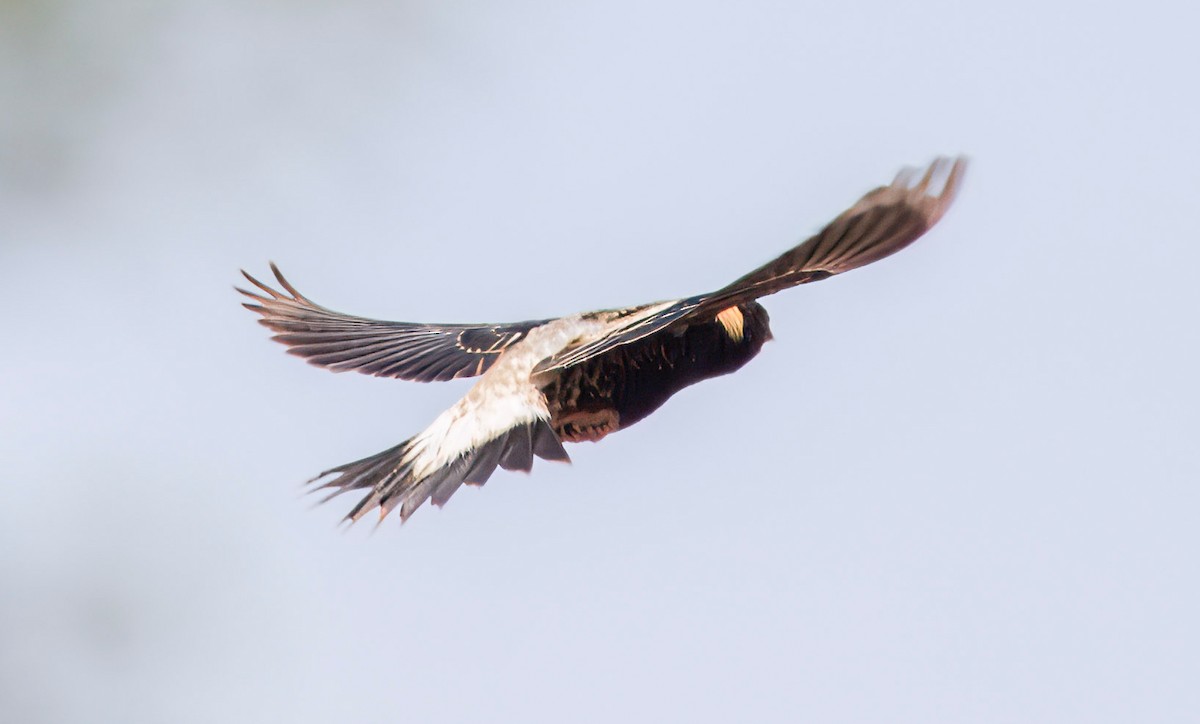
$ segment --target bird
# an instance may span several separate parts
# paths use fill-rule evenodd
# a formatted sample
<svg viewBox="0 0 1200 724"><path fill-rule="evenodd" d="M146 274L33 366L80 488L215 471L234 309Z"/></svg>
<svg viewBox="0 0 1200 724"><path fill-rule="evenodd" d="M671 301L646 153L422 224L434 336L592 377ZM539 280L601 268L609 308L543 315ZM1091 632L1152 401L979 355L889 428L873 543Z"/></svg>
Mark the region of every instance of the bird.
<svg viewBox="0 0 1200 724"><path fill-rule="evenodd" d="M714 292L645 304L507 324L425 324L374 320L333 311L306 298L270 263L278 289L241 270L254 289L234 288L250 300L243 302L291 353L335 372L352 371L421 383L477 376L479 381L421 432L387 450L326 470L309 481L313 490L329 490L322 502L352 490L364 495L342 520L351 524L377 508L380 522L398 508L402 523L427 501L441 508L462 485L482 486L497 469L530 472L534 459L570 462L564 443L595 442L630 427L660 408L673 394L700 381L740 370L772 338L767 311L757 300L794 286L817 281L878 261L908 246L934 226L951 206L963 178L967 159L939 157L922 169L904 167L890 184L871 190L814 235L773 260Z"/></svg>

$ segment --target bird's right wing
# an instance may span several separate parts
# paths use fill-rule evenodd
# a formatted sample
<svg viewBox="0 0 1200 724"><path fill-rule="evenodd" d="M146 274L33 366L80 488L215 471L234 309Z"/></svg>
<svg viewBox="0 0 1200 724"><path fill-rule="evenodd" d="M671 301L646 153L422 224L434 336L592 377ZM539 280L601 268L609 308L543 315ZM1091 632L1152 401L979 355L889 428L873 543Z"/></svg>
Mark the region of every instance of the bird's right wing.
<svg viewBox="0 0 1200 724"><path fill-rule="evenodd" d="M283 276L275 265L270 264L276 280L286 293L278 291L243 271L244 277L262 293L237 290L254 301L243 305L263 316L260 323L278 333L272 338L290 347L289 352L307 359L311 363L337 372L352 370L381 377L391 377L415 381L440 381L479 375L488 369L504 350L524 338L530 330L551 320L539 320L498 325L423 324L383 321L342 314L316 304L299 293Z"/></svg>

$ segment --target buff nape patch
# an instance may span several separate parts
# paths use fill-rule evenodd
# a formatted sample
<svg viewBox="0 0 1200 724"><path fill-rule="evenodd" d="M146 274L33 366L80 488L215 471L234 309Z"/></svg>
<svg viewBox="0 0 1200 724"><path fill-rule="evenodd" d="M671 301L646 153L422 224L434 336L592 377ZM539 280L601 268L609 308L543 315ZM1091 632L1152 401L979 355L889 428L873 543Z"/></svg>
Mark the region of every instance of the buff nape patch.
<svg viewBox="0 0 1200 724"><path fill-rule="evenodd" d="M744 317L738 306L733 306L723 310L717 314L716 319L722 326L731 339L738 342L742 341L744 332Z"/></svg>

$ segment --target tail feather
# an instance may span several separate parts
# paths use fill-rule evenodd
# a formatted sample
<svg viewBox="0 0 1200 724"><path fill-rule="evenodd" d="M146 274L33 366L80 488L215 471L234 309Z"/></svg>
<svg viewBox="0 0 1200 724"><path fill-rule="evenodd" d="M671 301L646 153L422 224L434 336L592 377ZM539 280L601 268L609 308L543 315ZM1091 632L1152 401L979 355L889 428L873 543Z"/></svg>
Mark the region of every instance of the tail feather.
<svg viewBox="0 0 1200 724"><path fill-rule="evenodd" d="M310 482L321 483L315 489L335 489L321 503L351 490L371 489L346 515L345 520L353 523L375 508L379 508L381 520L398 507L402 522L407 520L427 500L440 507L464 484L483 485L497 467L527 472L531 470L534 456L548 460L569 462L568 455L547 420L537 419L511 428L500 435L466 452L451 462L420 478L414 474L419 453L414 452L414 438L374 455L324 471Z"/></svg>
<svg viewBox="0 0 1200 724"><path fill-rule="evenodd" d="M413 513L440 488L448 491L443 502L461 485L463 476L470 463L470 453L437 470L418 482L410 490L395 495L387 501L394 505L394 501L401 501L400 514L402 522L406 522ZM381 520L391 510L390 506L381 512Z"/></svg>
<svg viewBox="0 0 1200 724"><path fill-rule="evenodd" d="M542 424L536 425L533 434L533 451L536 456L546 460L566 462L570 462L569 456L564 448L560 439L548 423L542 421Z"/></svg>
<svg viewBox="0 0 1200 724"><path fill-rule="evenodd" d="M499 463L504 447L504 438L496 438L477 449L474 461L464 475L464 483L471 485L482 486L494 472Z"/></svg>
<svg viewBox="0 0 1200 724"><path fill-rule="evenodd" d="M533 457L531 425L524 425L510 429L498 464L506 470L528 472L532 469Z"/></svg>
<svg viewBox="0 0 1200 724"><path fill-rule="evenodd" d="M438 485L432 488L432 492L430 496L430 502L439 508L443 506L464 483L463 476L455 475L448 475L444 480L440 481Z"/></svg>

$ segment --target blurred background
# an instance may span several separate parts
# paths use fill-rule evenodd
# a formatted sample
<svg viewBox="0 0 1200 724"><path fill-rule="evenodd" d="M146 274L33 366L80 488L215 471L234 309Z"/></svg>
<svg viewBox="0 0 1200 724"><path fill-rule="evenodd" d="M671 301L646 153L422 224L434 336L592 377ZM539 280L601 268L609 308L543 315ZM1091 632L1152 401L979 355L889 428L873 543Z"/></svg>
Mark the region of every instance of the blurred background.
<svg viewBox="0 0 1200 724"><path fill-rule="evenodd" d="M5 313L0 384L0 719L9 722L613 722L844 721L943 722L1182 721L1200 711L1198 369L1200 126L1196 5L1153 0L1141 3L767 2L109 2L0 2L0 300ZM312 509L299 483L321 471L410 437L468 389L469 381L426 386L320 371L284 354L233 293L240 266L261 277L274 259L305 294L334 309L385 319L471 322L537 318L713 290L785 250L903 166L958 152L974 160L956 208L919 244L872 267L767 299L776 339L741 373L687 390L629 432L571 449L574 465L539 464L531 476L505 474L409 521L337 530L350 498Z"/></svg>

